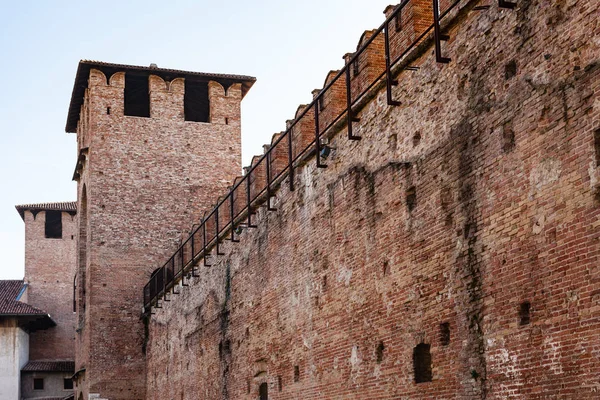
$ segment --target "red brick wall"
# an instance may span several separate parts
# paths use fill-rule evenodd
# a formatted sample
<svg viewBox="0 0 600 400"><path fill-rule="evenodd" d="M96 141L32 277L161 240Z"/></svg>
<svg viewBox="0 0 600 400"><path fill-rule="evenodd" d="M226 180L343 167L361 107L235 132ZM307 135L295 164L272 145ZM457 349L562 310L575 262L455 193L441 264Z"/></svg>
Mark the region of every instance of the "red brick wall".
<svg viewBox="0 0 600 400"><path fill-rule="evenodd" d="M83 293L80 299L81 330L78 336L77 368L87 368L79 389L85 395L92 392L111 399L144 399L145 381L143 346L144 342L144 324L140 318L142 289L150 275L176 246L182 230L189 230L200 214L241 170L240 115L241 91L239 85L230 86L226 95L219 83L211 82L210 87L212 124L184 121L183 110L184 79L176 79L168 84L156 75L150 77L151 118L124 116L123 105L124 73L120 72L111 76L109 86L103 73L92 69L82 117L89 114L89 121L80 120L78 134L80 147L90 147L79 184L79 202L81 206L85 185L87 200L87 241L81 240L80 246L87 245L86 261L80 264L80 276L85 276L85 318L83 318Z"/></svg>
<svg viewBox="0 0 600 400"><path fill-rule="evenodd" d="M276 212L257 211L257 229L243 232L240 243L225 242L223 255L169 301L150 318L147 363L147 399L256 399L260 384L267 381L270 399L525 398L596 398L598 389L600 326L597 316L600 310L599 149L594 147L594 132L600 128L600 69L598 65L599 44L589 39L599 30L596 1L549 2L520 0L516 11L499 10L494 2L489 10L462 12L448 29L451 39L444 50L453 61L447 65L436 64L431 46L415 56L419 71L402 72L393 96L404 104L389 108L383 89L360 111L354 133L363 137L360 142L347 141L344 130L331 139L334 152L327 161L328 169L316 169L314 159L296 171L296 192L289 192L287 183L277 190ZM433 382L415 384L413 370L413 348L422 342L431 346ZM520 307L525 302L531 303L530 323L520 324ZM450 344L442 344L441 323L449 323ZM415 207L409 207L407 196L415 190Z"/></svg>
<svg viewBox="0 0 600 400"><path fill-rule="evenodd" d="M25 229L25 279L28 284L27 304L28 303L49 313L58 326L45 330L37 331L30 334L30 360L74 360L75 318L73 311L73 281L75 273L76 227L76 217L62 211L62 238L51 239L45 238L45 211L38 212L35 217L31 211L24 211Z"/></svg>

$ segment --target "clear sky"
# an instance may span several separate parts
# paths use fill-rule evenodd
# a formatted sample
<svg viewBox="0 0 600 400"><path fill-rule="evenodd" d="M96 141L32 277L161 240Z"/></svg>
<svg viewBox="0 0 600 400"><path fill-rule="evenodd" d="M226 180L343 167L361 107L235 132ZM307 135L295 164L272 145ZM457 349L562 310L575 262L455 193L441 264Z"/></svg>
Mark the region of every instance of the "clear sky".
<svg viewBox="0 0 600 400"><path fill-rule="evenodd" d="M270 142L271 134L284 130L286 120L293 118L297 106L312 101L311 90L322 87L327 71L343 67L342 55L354 51L363 30L376 28L384 21L383 10L393 0L314 0L292 1L279 0L227 1L132 1L97 3L88 1L0 0L2 11L0 25L0 74L3 92L0 96L0 279L19 279L23 277L24 232L23 223L14 207L18 204L76 200L76 183L71 181L76 159L76 135L63 132L78 60L85 59L145 66L155 62L159 67L206 72L231 73L255 76L258 80L242 103L242 134L243 164L247 165L253 155L262 153L262 145Z"/></svg>

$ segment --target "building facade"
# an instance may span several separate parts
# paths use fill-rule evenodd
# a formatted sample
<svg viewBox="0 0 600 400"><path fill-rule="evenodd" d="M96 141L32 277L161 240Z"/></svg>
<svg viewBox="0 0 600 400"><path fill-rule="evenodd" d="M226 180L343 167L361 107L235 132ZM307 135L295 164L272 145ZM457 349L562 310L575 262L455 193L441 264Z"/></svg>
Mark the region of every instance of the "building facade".
<svg viewBox="0 0 600 400"><path fill-rule="evenodd" d="M354 53L344 55L344 69L328 73L322 89L314 90L312 104L300 106L284 132L277 133L240 177L240 103L255 78L85 61L79 63L65 130L77 133L78 153L74 177L78 183L74 284L75 382L76 399L378 399L597 398L600 391L600 228L600 43L589 38L600 36L599 1L446 1L410 0L386 8L382 27L364 32ZM41 358L44 348L31 346Z"/></svg>

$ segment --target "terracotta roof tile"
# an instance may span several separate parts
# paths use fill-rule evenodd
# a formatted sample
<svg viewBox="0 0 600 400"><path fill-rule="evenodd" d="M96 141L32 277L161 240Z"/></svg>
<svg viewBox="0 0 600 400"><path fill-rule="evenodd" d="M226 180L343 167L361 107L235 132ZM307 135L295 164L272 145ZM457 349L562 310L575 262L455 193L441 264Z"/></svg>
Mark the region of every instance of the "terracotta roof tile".
<svg viewBox="0 0 600 400"><path fill-rule="evenodd" d="M30 204L16 205L15 207L21 216L22 219L24 219L24 211L28 210L33 212L46 211L63 211L72 213L76 213L77 209L77 202L72 201L70 202L62 202L44 203Z"/></svg>
<svg viewBox="0 0 600 400"><path fill-rule="evenodd" d="M21 280L0 280L0 316L19 315L19 316L30 315L37 315L46 316L48 313L28 304L18 301L21 293L25 287L25 283Z"/></svg>
<svg viewBox="0 0 600 400"><path fill-rule="evenodd" d="M21 371L28 372L64 372L72 374L75 370L75 365L74 361L29 361L22 369Z"/></svg>

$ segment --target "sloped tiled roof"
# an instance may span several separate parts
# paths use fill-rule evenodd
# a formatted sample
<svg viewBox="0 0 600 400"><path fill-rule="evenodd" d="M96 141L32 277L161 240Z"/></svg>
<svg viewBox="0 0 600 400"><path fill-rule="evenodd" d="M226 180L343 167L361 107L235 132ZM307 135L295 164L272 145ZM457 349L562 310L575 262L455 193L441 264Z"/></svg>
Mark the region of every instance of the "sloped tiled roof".
<svg viewBox="0 0 600 400"><path fill-rule="evenodd" d="M75 369L75 365L74 361L29 361L22 369L22 371L27 372L57 372L74 373Z"/></svg>
<svg viewBox="0 0 600 400"><path fill-rule="evenodd" d="M21 280L0 280L0 316L15 315L39 315L44 316L48 313L37 308L25 303L18 301L19 296L26 284Z"/></svg>
<svg viewBox="0 0 600 400"><path fill-rule="evenodd" d="M28 210L33 212L46 211L63 211L75 214L77 210L77 203L73 201L69 202L64 202L44 203L30 204L16 205L15 207L19 213L22 219L24 219L24 211Z"/></svg>
<svg viewBox="0 0 600 400"><path fill-rule="evenodd" d="M21 292L24 285L24 282L21 280L0 280L0 302L7 300L17 300L17 298Z"/></svg>

